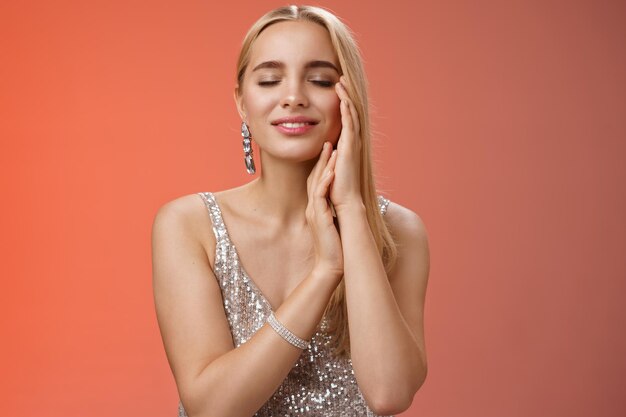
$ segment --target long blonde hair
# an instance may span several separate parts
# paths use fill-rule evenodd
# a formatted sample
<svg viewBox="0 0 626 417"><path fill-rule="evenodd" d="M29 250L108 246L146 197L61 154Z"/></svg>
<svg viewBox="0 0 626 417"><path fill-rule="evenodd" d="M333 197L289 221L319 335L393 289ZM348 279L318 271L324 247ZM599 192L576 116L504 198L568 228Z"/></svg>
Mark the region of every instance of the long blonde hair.
<svg viewBox="0 0 626 417"><path fill-rule="evenodd" d="M361 193L366 210L367 219L371 229L386 272L390 272L397 258L396 244L380 212L372 167L371 144L371 130L367 89L367 84L360 51L351 30L334 14L320 7L291 5L279 7L267 13L254 23L244 38L237 64L237 83L241 90L243 85L244 75L249 62L252 45L261 32L270 25L278 22L300 20L313 22L325 27L329 34L340 64L340 69L346 78L348 94L358 113L360 123L361 149L361 176L360 183ZM334 354L340 356L350 356L350 343L344 279L342 280L332 295L324 313L328 320L328 330L334 340Z"/></svg>

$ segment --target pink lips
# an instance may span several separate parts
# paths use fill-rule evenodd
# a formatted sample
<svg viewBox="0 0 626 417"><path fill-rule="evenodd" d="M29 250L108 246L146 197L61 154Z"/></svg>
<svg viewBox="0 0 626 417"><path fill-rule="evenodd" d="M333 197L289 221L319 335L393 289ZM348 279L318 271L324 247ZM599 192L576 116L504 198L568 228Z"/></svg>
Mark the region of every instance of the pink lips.
<svg viewBox="0 0 626 417"><path fill-rule="evenodd" d="M315 127L315 125L305 125L300 127L290 128L285 126L279 125L274 126L281 132L288 135L301 135L309 131Z"/></svg>
<svg viewBox="0 0 626 417"><path fill-rule="evenodd" d="M272 125L273 125L282 133L289 135L301 135L313 129L318 122L317 120L303 116L292 116L282 118L272 121ZM283 123L307 123L302 126L292 127L288 127L280 124Z"/></svg>

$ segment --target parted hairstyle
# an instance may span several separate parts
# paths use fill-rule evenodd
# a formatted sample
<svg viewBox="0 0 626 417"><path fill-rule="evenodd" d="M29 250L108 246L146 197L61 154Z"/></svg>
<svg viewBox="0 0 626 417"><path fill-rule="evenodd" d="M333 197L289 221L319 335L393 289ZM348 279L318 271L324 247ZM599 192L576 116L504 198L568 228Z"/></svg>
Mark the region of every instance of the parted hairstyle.
<svg viewBox="0 0 626 417"><path fill-rule="evenodd" d="M284 21L307 21L319 24L327 30L340 64L340 69L347 82L347 92L357 111L360 125L361 155L361 165L360 190L366 210L367 219L377 245L386 272L390 272L397 259L397 246L379 209L373 171L371 151L371 131L366 78L360 51L352 32L338 17L329 11L320 7L291 5L279 7L267 13L254 23L245 36L237 63L237 83L241 91L252 48L256 39L263 30L272 24ZM345 288L345 282L343 278L332 295L324 313L328 320L328 330L332 337L335 356L350 357L350 343Z"/></svg>

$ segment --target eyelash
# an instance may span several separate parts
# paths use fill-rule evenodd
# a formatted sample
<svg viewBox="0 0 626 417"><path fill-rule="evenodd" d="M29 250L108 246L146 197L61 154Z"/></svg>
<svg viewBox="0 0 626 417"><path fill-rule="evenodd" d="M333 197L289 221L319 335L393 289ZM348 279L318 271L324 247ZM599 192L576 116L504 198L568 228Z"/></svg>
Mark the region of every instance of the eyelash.
<svg viewBox="0 0 626 417"><path fill-rule="evenodd" d="M334 84L334 83L330 81L326 81L314 80L312 82L322 87L331 88ZM276 84L280 82L278 81L262 81L264 82L259 82L258 85L264 87L271 86Z"/></svg>

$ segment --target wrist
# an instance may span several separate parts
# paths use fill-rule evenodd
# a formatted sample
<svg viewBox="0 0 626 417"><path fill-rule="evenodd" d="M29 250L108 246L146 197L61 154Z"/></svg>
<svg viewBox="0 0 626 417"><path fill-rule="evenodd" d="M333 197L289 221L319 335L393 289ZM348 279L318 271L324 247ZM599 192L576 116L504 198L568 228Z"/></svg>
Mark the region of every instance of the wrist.
<svg viewBox="0 0 626 417"><path fill-rule="evenodd" d="M319 264L314 267L309 276L313 280L317 282L322 282L328 284L328 290L332 293L340 281L343 276L343 271L336 268L327 268Z"/></svg>
<svg viewBox="0 0 626 417"><path fill-rule="evenodd" d="M358 200L339 205L339 206L335 205L334 208L338 218L344 217L348 217L364 215L366 214L366 210L365 206L362 201Z"/></svg>

